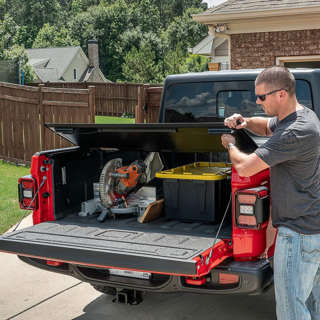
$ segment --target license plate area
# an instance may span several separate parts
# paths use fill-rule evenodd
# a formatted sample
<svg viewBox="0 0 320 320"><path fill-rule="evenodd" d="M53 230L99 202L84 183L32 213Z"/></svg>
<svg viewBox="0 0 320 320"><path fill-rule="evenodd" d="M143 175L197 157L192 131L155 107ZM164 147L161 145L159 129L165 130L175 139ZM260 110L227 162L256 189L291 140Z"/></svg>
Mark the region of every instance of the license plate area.
<svg viewBox="0 0 320 320"><path fill-rule="evenodd" d="M151 273L146 272L142 272L127 270L112 269L108 269L109 273L109 275L113 275L117 276L134 278L148 280L151 278Z"/></svg>

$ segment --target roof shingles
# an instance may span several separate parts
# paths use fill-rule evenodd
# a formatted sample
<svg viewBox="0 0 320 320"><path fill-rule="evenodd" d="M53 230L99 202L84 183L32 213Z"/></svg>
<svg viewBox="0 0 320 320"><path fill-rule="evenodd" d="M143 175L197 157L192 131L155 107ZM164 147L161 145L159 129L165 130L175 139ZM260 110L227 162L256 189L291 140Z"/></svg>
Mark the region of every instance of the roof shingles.
<svg viewBox="0 0 320 320"><path fill-rule="evenodd" d="M270 10L285 9L304 8L312 6L320 6L320 0L229 0L217 6L207 10L204 14L228 14L245 12L254 11L263 11Z"/></svg>
<svg viewBox="0 0 320 320"><path fill-rule="evenodd" d="M69 65L72 60L80 49L79 45L74 47L47 48L31 49L27 49L26 52L28 56L30 62L34 62L31 65L37 61L44 59L47 59L48 61L47 65L38 72L44 79L48 78L52 81L58 81L63 75L66 69ZM36 64L34 67L37 68Z"/></svg>

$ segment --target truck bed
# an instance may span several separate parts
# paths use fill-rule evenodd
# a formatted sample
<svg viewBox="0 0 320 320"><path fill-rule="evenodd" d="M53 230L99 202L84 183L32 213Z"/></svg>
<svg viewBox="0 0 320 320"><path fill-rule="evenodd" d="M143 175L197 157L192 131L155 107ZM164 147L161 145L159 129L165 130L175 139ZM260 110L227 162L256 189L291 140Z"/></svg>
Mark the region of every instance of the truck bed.
<svg viewBox="0 0 320 320"><path fill-rule="evenodd" d="M81 218L77 216L71 216L58 221L46 222L18 231L4 235L0 239L0 250L26 256L30 256L63 261L79 264L110 267L172 274L189 275L196 275L196 267L194 258L212 246L219 225L213 225L201 223L185 223L172 220L168 221L162 218L150 223L144 224L137 223L136 218L128 218L108 219L103 223L97 223L96 217L86 218ZM221 228L219 238L231 238L231 225Z"/></svg>

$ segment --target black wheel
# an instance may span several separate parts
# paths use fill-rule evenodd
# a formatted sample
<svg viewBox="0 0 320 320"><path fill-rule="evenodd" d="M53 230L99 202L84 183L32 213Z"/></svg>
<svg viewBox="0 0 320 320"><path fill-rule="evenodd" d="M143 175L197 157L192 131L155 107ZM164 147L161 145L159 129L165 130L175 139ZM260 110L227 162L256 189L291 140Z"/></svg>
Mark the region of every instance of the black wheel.
<svg viewBox="0 0 320 320"><path fill-rule="evenodd" d="M92 285L94 289L95 289L100 292L108 295L112 295L112 296L116 295L116 288L107 286L99 285Z"/></svg>

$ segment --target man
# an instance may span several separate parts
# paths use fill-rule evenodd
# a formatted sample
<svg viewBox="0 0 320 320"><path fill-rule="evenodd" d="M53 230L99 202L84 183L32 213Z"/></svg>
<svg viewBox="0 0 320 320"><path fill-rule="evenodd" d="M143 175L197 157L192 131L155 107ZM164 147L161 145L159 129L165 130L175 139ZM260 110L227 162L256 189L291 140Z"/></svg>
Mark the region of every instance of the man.
<svg viewBox="0 0 320 320"><path fill-rule="evenodd" d="M264 111L269 118L258 117L244 118L239 114L235 114L225 120L225 125L235 129L245 128L259 135L272 137L252 154L243 154L235 145L235 138L231 135L222 135L222 145L227 148L233 165L240 175L246 177L251 176L267 168L271 168L271 182L272 216L273 225L278 228L278 232L274 260L274 272L277 320L320 320L320 123L314 112L298 103L295 93L295 77L284 67L273 67L264 70L258 76L255 83L256 88L257 104L261 104Z"/></svg>

